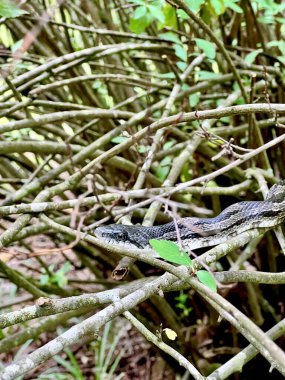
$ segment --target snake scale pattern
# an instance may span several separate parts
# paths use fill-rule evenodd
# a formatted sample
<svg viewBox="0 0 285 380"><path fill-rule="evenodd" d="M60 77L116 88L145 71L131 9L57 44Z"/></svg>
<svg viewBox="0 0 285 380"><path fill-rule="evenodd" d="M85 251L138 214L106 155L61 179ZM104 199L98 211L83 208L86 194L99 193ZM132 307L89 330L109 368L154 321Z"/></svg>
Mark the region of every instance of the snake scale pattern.
<svg viewBox="0 0 285 380"><path fill-rule="evenodd" d="M150 227L112 224L107 226L100 226L95 229L95 235L108 243L124 246L126 248L149 248L149 239L163 239L177 242L178 229L183 247L191 250L206 247L214 246L225 242L231 238L251 229L264 229L273 228L281 224L285 219L285 180L272 186L264 201L245 201L236 203L228 207L217 216L212 218L206 218L188 217L179 219L175 222L171 222L166 224Z"/></svg>

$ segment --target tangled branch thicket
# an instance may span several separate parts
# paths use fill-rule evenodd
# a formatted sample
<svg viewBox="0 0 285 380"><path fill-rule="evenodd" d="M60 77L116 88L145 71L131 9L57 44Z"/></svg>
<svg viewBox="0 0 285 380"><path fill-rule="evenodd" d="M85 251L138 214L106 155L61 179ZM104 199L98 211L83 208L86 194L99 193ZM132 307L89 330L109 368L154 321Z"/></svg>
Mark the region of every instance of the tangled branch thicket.
<svg viewBox="0 0 285 380"><path fill-rule="evenodd" d="M272 1L271 22L262 21L271 8L261 1L196 2L176 0L165 1L35 1L21 2L22 12L15 3L4 0L13 14L0 19L1 44L0 49L1 78L0 89L0 196L1 234L0 238L1 306L0 325L2 329L0 345L1 379L32 378L52 379L87 378L160 379L189 378L210 380L231 378L244 379L259 375L279 379L285 375L285 355L281 347L285 331L284 308L284 263L285 241L281 227L262 236L258 230L251 230L207 251L193 259L197 269L202 266L213 273L218 284L218 293L211 292L182 266L178 267L153 257L147 250L127 249L100 241L92 234L96 226L117 222L127 224L162 224L179 216L212 217L232 203L242 200L262 200L271 185L285 178L284 26L281 3ZM175 342L168 338L172 329L178 336ZM223 4L218 14L217 3Z"/></svg>

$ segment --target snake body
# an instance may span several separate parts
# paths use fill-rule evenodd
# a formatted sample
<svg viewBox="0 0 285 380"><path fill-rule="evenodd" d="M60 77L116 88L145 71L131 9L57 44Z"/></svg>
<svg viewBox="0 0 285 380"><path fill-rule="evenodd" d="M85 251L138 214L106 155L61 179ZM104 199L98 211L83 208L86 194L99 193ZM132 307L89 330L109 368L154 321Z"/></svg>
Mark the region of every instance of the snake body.
<svg viewBox="0 0 285 380"><path fill-rule="evenodd" d="M178 242L178 234L184 248L190 250L217 245L225 242L231 238L244 232L255 228L262 229L272 228L281 224L285 218L285 181L282 181L277 184L273 185L267 195L264 201L245 201L236 203L228 207L217 216L212 218L204 218L190 217L182 218L166 224L150 227L142 226L120 225L114 224L106 226L101 226L95 229L95 235L106 242L127 247L142 248L149 248L149 239L163 239Z"/></svg>

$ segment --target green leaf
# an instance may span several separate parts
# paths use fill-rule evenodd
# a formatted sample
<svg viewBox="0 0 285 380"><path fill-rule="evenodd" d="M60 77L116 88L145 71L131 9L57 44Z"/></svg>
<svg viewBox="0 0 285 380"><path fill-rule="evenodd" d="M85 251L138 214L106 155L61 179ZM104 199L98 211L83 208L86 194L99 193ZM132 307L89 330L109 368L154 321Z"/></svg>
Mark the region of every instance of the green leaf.
<svg viewBox="0 0 285 380"><path fill-rule="evenodd" d="M114 137L111 141L111 142L118 144L125 142L127 139L128 141L128 137L124 136L118 136Z"/></svg>
<svg viewBox="0 0 285 380"><path fill-rule="evenodd" d="M213 8L217 16L218 16L224 13L226 9L225 4L224 6L224 1L222 0L210 0L211 5Z"/></svg>
<svg viewBox="0 0 285 380"><path fill-rule="evenodd" d="M176 56L182 60L182 61L187 62L187 52L183 45L177 44L175 44L175 52Z"/></svg>
<svg viewBox="0 0 285 380"><path fill-rule="evenodd" d="M177 19L175 10L171 5L166 3L163 9L163 11L165 19L164 24L163 26L167 26L174 29L177 29L178 25L177 24ZM170 31L169 33L171 33Z"/></svg>
<svg viewBox="0 0 285 380"><path fill-rule="evenodd" d="M199 92L189 95L189 104L191 108L195 107L199 102L200 98L200 92Z"/></svg>
<svg viewBox="0 0 285 380"><path fill-rule="evenodd" d="M143 154L144 154L148 152L150 148L150 146L140 145L139 144L138 151Z"/></svg>
<svg viewBox="0 0 285 380"><path fill-rule="evenodd" d="M147 13L145 16L135 20L136 19L131 18L129 26L130 31L137 34L143 33L153 20L154 19L150 16L149 18Z"/></svg>
<svg viewBox="0 0 285 380"><path fill-rule="evenodd" d="M159 179L163 181L167 176L169 172L170 168L170 164L172 160L172 158L171 156L167 156L163 158L159 164L156 170L156 175Z"/></svg>
<svg viewBox="0 0 285 380"><path fill-rule="evenodd" d="M132 17L132 19L137 20L145 16L147 12L147 8L144 6L139 6L135 11Z"/></svg>
<svg viewBox="0 0 285 380"><path fill-rule="evenodd" d="M1 17L10 18L14 18L24 14L28 14L28 12L19 8L18 6L11 1L9 0L0 0L0 15Z"/></svg>
<svg viewBox="0 0 285 380"><path fill-rule="evenodd" d="M175 43L180 44L181 42L179 38L176 33L170 32L165 32L167 33L163 33L159 34L159 37L165 39L165 40L170 41Z"/></svg>
<svg viewBox="0 0 285 380"><path fill-rule="evenodd" d="M147 6L153 17L162 23L164 23L165 19L164 14L162 10L159 6L151 5L149 5Z"/></svg>
<svg viewBox="0 0 285 380"><path fill-rule="evenodd" d="M188 65L184 62L178 61L176 64L177 66L182 72L186 70L187 66Z"/></svg>
<svg viewBox="0 0 285 380"><path fill-rule="evenodd" d="M21 39L17 41L11 46L11 49L12 53L15 53L17 49L18 50L22 45L23 41L23 39Z"/></svg>
<svg viewBox="0 0 285 380"><path fill-rule="evenodd" d="M189 18L189 17L187 13L183 10L182 9L178 9L177 11L177 15L179 19L184 20L190 19Z"/></svg>
<svg viewBox="0 0 285 380"><path fill-rule="evenodd" d="M244 60L248 65L249 63L249 65L253 63L258 55L262 52L262 49L259 49L255 50L246 55L245 59Z"/></svg>
<svg viewBox="0 0 285 380"><path fill-rule="evenodd" d="M173 146L176 142L175 140L169 140L171 141L167 141L163 146L163 150L167 150Z"/></svg>
<svg viewBox="0 0 285 380"><path fill-rule="evenodd" d="M192 265L192 260L191 260L186 252L180 252L179 248L177 244L173 242L165 240L158 240L153 239L149 240L149 242L152 247L160 256L162 258L168 261L181 265L185 265L191 267Z"/></svg>
<svg viewBox="0 0 285 380"><path fill-rule="evenodd" d="M187 294L186 294L182 291L181 290L179 296L175 297L175 300L179 301L182 305L183 304L184 307L186 303L186 302L188 299L189 298Z"/></svg>
<svg viewBox="0 0 285 380"><path fill-rule="evenodd" d="M238 0L226 0L225 2L225 6L229 8L238 13L242 13L243 12L242 8L237 5L236 2Z"/></svg>
<svg viewBox="0 0 285 380"><path fill-rule="evenodd" d="M215 45L212 43L208 41L203 39L195 38L196 43L199 48L204 52L209 59L214 59L216 54Z"/></svg>
<svg viewBox="0 0 285 380"><path fill-rule="evenodd" d="M185 182L190 180L192 179L191 170L189 166L189 161L185 162L181 169L180 176L181 182ZM189 198L189 204L192 197L192 195L190 194L186 194L187 198Z"/></svg>
<svg viewBox="0 0 285 380"><path fill-rule="evenodd" d="M186 4L192 11L197 12L200 10L201 5L205 3L205 0L184 0L184 1Z"/></svg>
<svg viewBox="0 0 285 380"><path fill-rule="evenodd" d="M196 272L197 277L201 283L208 287L208 288L214 292L217 292L217 288L216 281L212 274L209 272L205 270L200 270Z"/></svg>

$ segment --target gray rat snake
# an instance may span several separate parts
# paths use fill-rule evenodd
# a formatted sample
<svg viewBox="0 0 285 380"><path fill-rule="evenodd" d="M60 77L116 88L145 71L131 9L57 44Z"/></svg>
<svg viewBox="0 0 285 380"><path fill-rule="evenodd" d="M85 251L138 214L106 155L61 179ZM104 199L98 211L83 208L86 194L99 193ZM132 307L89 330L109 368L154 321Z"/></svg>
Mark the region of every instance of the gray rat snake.
<svg viewBox="0 0 285 380"><path fill-rule="evenodd" d="M212 218L206 218L188 217L179 219L175 222L171 222L166 224L150 227L112 224L107 226L100 226L95 229L95 235L99 238L109 243L126 247L141 248L149 248L149 239L163 239L177 242L177 234L179 229L179 234L183 247L191 250L206 247L217 245L225 242L231 238L251 229L265 229L272 228L282 223L285 218L285 180L272 186L264 201L245 201L236 203L228 207L217 216Z"/></svg>

